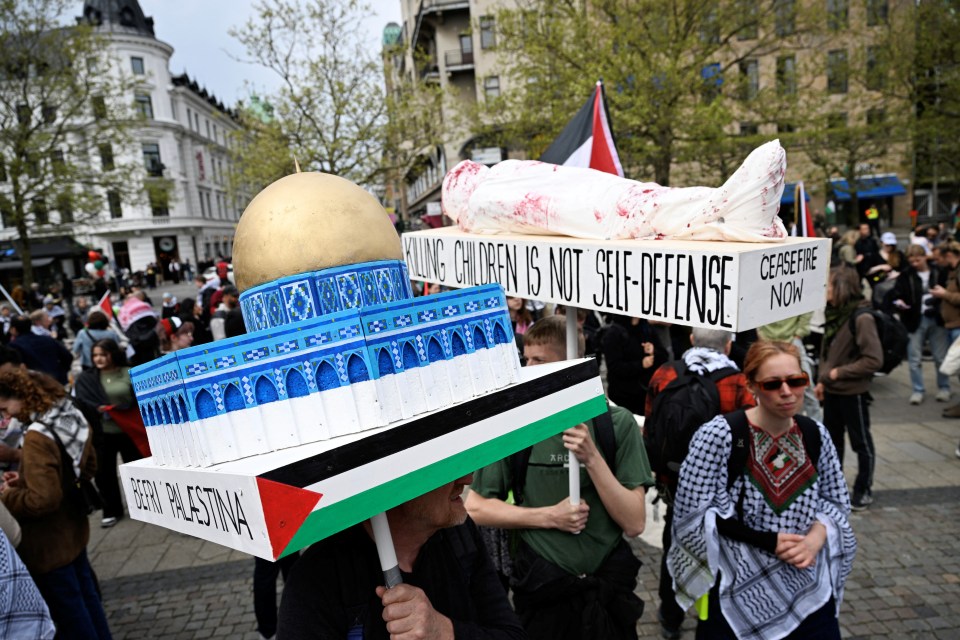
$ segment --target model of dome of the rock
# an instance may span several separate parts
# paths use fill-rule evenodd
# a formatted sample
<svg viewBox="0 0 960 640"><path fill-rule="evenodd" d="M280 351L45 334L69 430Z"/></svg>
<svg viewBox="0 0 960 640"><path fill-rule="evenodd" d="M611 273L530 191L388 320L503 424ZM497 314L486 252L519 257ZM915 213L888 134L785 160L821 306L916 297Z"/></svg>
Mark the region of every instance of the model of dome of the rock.
<svg viewBox="0 0 960 640"><path fill-rule="evenodd" d="M384 210L372 195L342 178L320 173L298 173L274 182L253 199L238 224L234 248L234 267L247 334L174 352L130 371L155 464L201 467L381 427L487 393L519 380L519 362L502 286L496 284L414 298L397 234Z"/></svg>

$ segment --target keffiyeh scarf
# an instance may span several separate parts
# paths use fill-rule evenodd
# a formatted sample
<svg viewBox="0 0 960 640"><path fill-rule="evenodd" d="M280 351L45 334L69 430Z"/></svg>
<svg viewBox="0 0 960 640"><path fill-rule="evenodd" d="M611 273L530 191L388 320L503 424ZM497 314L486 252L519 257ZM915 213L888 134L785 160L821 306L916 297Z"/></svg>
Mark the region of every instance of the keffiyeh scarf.
<svg viewBox="0 0 960 640"><path fill-rule="evenodd" d="M71 460L77 477L81 477L80 464L84 447L90 432L88 424L80 411L66 396L44 414L35 414L31 416L31 423L25 431L37 431L50 438L54 439L50 429L55 429Z"/></svg>
<svg viewBox="0 0 960 640"><path fill-rule="evenodd" d="M674 505L673 541L667 560L679 605L686 609L713 587L719 571L721 611L738 637L745 640L776 640L789 634L808 616L834 597L839 611L845 582L850 574L856 549L856 541L849 523L849 497L835 449L825 427L819 425L822 443L816 479L778 514L770 506L767 499L754 484L742 476L727 490L727 465L732 448L730 427L722 416L718 416L697 431L681 470L679 487ZM774 555L753 546L721 536L716 527L716 520L735 517L735 505L742 489L744 493L743 509L744 523L755 530L806 534L816 520L827 528L827 540L814 565L802 570L781 561Z"/></svg>

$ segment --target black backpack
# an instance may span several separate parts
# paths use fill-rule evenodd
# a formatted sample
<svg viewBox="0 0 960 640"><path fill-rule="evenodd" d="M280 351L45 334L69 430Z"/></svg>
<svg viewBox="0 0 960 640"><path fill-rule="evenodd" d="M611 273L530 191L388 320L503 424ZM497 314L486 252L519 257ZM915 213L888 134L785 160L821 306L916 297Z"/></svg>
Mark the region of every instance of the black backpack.
<svg viewBox="0 0 960 640"><path fill-rule="evenodd" d="M720 397L716 385L717 381L739 372L735 367L725 367L704 375L690 371L683 359L671 363L678 376L658 392L654 399L651 411L644 424L644 440L651 467L661 484L665 483L667 489L675 489L681 465L688 452L690 441L700 426L720 414Z"/></svg>
<svg viewBox="0 0 960 640"><path fill-rule="evenodd" d="M609 410L594 418L594 431L599 449L612 473L616 475L616 444L612 418ZM533 447L529 447L516 453L509 457L509 463L511 471L512 481L511 491L513 495L514 503L518 505L522 504L526 476Z"/></svg>
<svg viewBox="0 0 960 640"><path fill-rule="evenodd" d="M904 360L907 354L907 347L909 340L909 335L903 323L883 310L862 308L854 311L849 320L849 327L852 334L856 338L856 318L863 314L870 314L874 317L878 335L883 351L883 362L878 372L888 374Z"/></svg>

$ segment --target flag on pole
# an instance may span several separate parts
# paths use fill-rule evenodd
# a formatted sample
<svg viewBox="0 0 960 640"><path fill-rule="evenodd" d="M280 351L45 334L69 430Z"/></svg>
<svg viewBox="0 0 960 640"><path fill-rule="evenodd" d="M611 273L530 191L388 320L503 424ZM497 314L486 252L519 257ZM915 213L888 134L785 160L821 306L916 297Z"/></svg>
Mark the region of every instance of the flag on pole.
<svg viewBox="0 0 960 640"><path fill-rule="evenodd" d="M98 303L98 307L103 310L109 320L114 320L114 315L110 297L110 291L108 290L103 296Z"/></svg>
<svg viewBox="0 0 960 640"><path fill-rule="evenodd" d="M589 168L621 176L624 175L611 130L609 114L606 107L602 82L598 81L593 95L577 113L541 157L540 161L566 166Z"/></svg>
<svg viewBox="0 0 960 640"><path fill-rule="evenodd" d="M812 219L807 208L805 192L803 182L799 181L796 185L795 190L794 209L795 207L795 227L792 235L806 237L816 237Z"/></svg>

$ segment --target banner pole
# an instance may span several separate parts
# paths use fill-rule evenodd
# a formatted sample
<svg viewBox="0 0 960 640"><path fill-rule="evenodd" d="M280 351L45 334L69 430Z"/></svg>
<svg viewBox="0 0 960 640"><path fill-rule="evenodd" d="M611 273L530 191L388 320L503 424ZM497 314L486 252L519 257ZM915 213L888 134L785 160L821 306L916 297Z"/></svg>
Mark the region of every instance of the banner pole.
<svg viewBox="0 0 960 640"><path fill-rule="evenodd" d="M6 289L1 283L0 286L0 291L6 299L14 308L18 315L24 315L23 311L19 305L14 301Z"/></svg>
<svg viewBox="0 0 960 640"><path fill-rule="evenodd" d="M579 334L577 308L566 306L565 310L566 318L566 356L568 360L579 358ZM569 495L571 504L580 505L580 466L576 456L571 452L568 456L569 478Z"/></svg>
<svg viewBox="0 0 960 640"><path fill-rule="evenodd" d="M370 518L371 524L385 582L387 589L396 586L403 582L399 567L386 513L382 512Z"/></svg>

